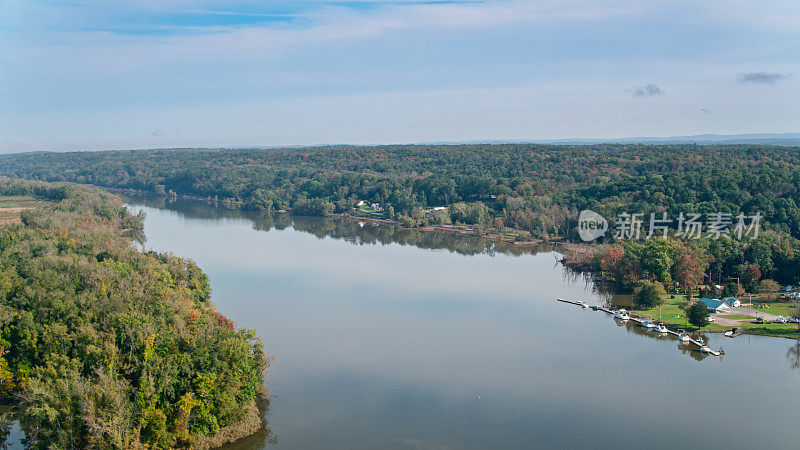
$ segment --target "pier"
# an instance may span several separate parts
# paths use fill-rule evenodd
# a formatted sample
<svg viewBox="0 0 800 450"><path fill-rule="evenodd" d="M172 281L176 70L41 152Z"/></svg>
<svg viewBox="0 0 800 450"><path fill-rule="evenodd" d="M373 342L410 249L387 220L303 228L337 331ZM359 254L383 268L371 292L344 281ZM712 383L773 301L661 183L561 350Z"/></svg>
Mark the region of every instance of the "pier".
<svg viewBox="0 0 800 450"><path fill-rule="evenodd" d="M561 298L557 298L557 301L561 302L589 308L595 311L601 311L610 314L614 314L614 311L603 306L597 305L589 305L584 302ZM720 356L723 352L710 349L705 343L695 340L690 337L688 342L697 346L700 350L715 356ZM653 320L648 318L634 317L629 315L629 320L633 321L641 325L647 321L651 321ZM667 334L679 337L681 334L667 328Z"/></svg>

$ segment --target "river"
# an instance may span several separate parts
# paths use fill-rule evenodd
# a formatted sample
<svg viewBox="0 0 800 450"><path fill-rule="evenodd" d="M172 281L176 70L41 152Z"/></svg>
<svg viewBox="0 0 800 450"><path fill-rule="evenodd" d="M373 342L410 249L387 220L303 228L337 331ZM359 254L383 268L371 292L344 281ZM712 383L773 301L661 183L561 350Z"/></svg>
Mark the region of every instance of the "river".
<svg viewBox="0 0 800 450"><path fill-rule="evenodd" d="M266 352L277 357L268 372L267 385L272 395L263 431L229 448L617 448L621 447L798 448L796 408L800 400L800 372L797 368L797 341L749 335L731 339L718 334L706 334L712 348L725 347L725 357L708 357L630 325L621 326L605 314L554 301L561 296L598 304L606 302L585 279L566 272L552 251L497 244L482 239L346 221L238 212L190 201L160 202L129 198L130 209L146 211L146 248L192 258L210 276L214 303L240 326L254 328L264 340Z"/></svg>

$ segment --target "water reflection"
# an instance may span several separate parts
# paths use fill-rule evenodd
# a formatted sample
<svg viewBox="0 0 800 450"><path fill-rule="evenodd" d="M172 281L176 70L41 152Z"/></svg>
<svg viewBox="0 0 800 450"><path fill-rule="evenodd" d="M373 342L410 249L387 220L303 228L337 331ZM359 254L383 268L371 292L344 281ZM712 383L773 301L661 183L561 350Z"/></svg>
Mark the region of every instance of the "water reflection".
<svg viewBox="0 0 800 450"><path fill-rule="evenodd" d="M264 448L270 445L274 445L278 443L278 437L269 426L267 419L270 401L261 399L256 402L262 419L262 424L257 432L233 443L221 447L226 450L234 450L257 449Z"/></svg>
<svg viewBox="0 0 800 450"><path fill-rule="evenodd" d="M800 370L800 339L798 342L788 349L787 353L787 357L789 361L791 368L795 370Z"/></svg>
<svg viewBox="0 0 800 450"><path fill-rule="evenodd" d="M612 319L617 326L624 329L629 333L649 339L660 341L674 341L681 353L698 361L702 361L711 355L700 351L699 347L689 342L683 342L673 335L665 333L659 333L646 329L636 322L631 320L624 321L616 319ZM695 332L690 334L690 337L695 340L700 339L711 346L709 335L702 333Z"/></svg>
<svg viewBox="0 0 800 450"><path fill-rule="evenodd" d="M24 448L23 441L25 436L20 428L15 416L15 412L12 405L4 404L0 404L0 448L9 449Z"/></svg>
<svg viewBox="0 0 800 450"><path fill-rule="evenodd" d="M193 258L211 277L214 301L237 323L255 329L278 361L270 368L268 386L274 394L267 419L278 435L277 448L578 448L618 448L633 439L647 438L651 447L743 447L793 448L796 444L792 415L800 391L794 371L786 367L787 347L795 342L762 337L730 339L710 334L715 349L724 339L728 358L709 357L669 338L660 338L631 323L611 324L609 315L554 301L559 296L598 304L624 302L624 298L610 298L585 275L566 273L552 255L513 246L509 249L479 238L284 215L267 216L178 201L147 209L148 247ZM720 416L739 409L748 404L748 427L724 427L724 433L708 432L720 428ZM237 448L259 448L277 440L265 429L251 440L237 443ZM753 378L769 379L771 383L752 383Z"/></svg>
<svg viewBox="0 0 800 450"><path fill-rule="evenodd" d="M228 207L224 204L177 198L144 196L126 197L141 206L165 209L178 212L187 218L212 220L235 219L245 219L251 221L253 229L259 231L285 230L290 228L322 238L329 238L345 240L356 245L391 244L398 244L418 247L423 249L444 250L463 255L493 254L505 254L518 256L553 251L553 246L537 245L519 245L509 242L488 240L477 236L468 236L442 231L427 231L383 224L375 224L367 220L310 217L279 213L274 214L248 211Z"/></svg>
<svg viewBox="0 0 800 450"><path fill-rule="evenodd" d="M0 405L0 447L5 448L6 446L6 442L10 434L12 425L14 421L11 411L9 406L4 405Z"/></svg>

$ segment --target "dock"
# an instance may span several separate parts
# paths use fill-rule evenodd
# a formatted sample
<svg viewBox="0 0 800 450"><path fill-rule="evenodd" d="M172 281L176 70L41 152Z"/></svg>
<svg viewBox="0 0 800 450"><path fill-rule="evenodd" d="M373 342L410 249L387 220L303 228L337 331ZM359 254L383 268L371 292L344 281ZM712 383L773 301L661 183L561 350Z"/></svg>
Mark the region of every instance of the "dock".
<svg viewBox="0 0 800 450"><path fill-rule="evenodd" d="M588 305L584 302L561 298L557 298L558 301L583 307L586 306L595 311L601 311L610 314L614 314L614 311L603 306L597 305ZM691 338L689 338L689 343L693 344L702 350L704 347L706 352L715 356L720 356L723 352L710 349L706 344ZM633 321L641 325L648 321L652 321L652 319L639 317L634 317L629 314L629 320ZM681 334L667 328L667 334L679 337Z"/></svg>

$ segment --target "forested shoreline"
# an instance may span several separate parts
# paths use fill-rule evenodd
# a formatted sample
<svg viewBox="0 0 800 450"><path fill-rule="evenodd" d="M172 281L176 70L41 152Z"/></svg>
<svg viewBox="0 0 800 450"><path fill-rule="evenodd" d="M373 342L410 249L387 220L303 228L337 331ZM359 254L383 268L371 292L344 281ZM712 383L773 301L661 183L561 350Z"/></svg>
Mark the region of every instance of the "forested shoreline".
<svg viewBox="0 0 800 450"><path fill-rule="evenodd" d="M351 210L360 199L392 207L392 216L413 227L451 221L488 226L504 226L526 231L538 238L569 237L579 210L592 209L608 217L630 210L645 213L665 211L746 213L761 211L769 228L800 237L800 152L797 147L758 146L620 145L565 146L524 144L500 145L456 145L355 147L343 146L274 150L158 150L17 154L0 156L0 174L44 181L65 181L152 192L235 200L248 209L267 210L293 209L297 214L324 215ZM426 210L438 206L450 206L449 214L425 214Z"/></svg>
<svg viewBox="0 0 800 450"><path fill-rule="evenodd" d="M0 227L0 396L14 403L31 448L131 448L138 447L165 448L219 445L257 430L262 425L254 401L264 393L263 374L269 363L263 352L261 341L252 330L238 328L214 307L207 276L192 262L173 255L139 251L133 243L142 238L144 216L130 214L117 197L97 189L66 183L47 183L0 178L0 196L31 196L41 200L41 206L20 211L20 223Z"/></svg>
<svg viewBox="0 0 800 450"><path fill-rule="evenodd" d="M579 210L592 209L610 220L622 213L658 214L701 214L704 220L713 214L761 216L761 235L756 239L708 239L706 235L691 242L667 242L668 255L657 270L637 255L656 244L604 239L614 257L599 255L571 260L575 266L600 271L624 285L633 283L624 277L675 283L676 260L691 259L707 282L742 276L743 267L757 265L763 277L786 283L800 282L800 147L754 145L638 145L618 144L579 146L523 144L472 145L340 146L289 149L153 150L0 155L0 174L50 181L66 181L158 193L167 196L184 195L228 202L246 209L265 211L290 210L296 214L322 216L359 212L359 204L376 205L370 216L395 220L408 227L451 225L470 227L479 233L514 231L509 235L521 241L580 241L576 228ZM609 261L618 261L618 270L609 270Z"/></svg>

